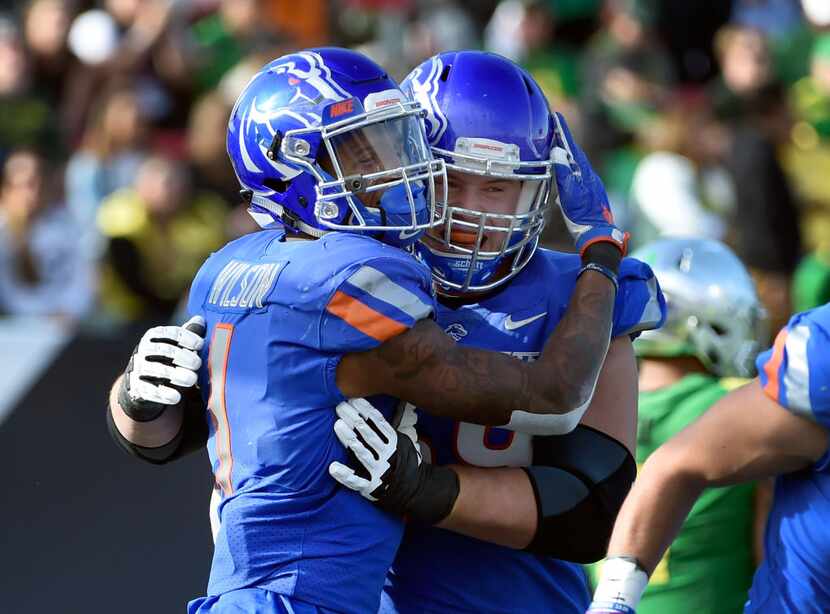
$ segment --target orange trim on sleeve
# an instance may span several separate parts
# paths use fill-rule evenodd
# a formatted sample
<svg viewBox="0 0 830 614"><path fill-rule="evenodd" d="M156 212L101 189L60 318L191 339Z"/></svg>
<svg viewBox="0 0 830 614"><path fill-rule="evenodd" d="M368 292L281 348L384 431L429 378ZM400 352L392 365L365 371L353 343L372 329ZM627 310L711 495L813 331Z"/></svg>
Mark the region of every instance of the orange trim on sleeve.
<svg viewBox="0 0 830 614"><path fill-rule="evenodd" d="M580 256L583 256L585 252L591 245L602 242L607 242L617 247L621 251L623 256L625 256L627 252L628 244L630 237L630 233L626 232L623 235L623 240L622 245L606 236L598 236L586 242L582 247L580 251Z"/></svg>
<svg viewBox="0 0 830 614"><path fill-rule="evenodd" d="M779 385L778 373L783 360L787 334L787 329L785 328L778 333L775 340L771 357L765 364L763 368L767 378L767 382L764 388L765 393L778 403L779 398L780 384Z"/></svg>
<svg viewBox="0 0 830 614"><path fill-rule="evenodd" d="M382 342L405 331L408 327L367 306L358 300L338 290L333 296L326 308L328 312L342 319L356 329L378 341Z"/></svg>

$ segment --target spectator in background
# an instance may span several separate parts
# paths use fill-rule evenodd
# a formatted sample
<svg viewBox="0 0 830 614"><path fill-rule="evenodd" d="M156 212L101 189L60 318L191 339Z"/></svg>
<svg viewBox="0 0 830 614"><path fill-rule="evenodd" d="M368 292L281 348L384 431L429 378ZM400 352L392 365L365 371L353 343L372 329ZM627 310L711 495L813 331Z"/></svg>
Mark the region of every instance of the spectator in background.
<svg viewBox="0 0 830 614"><path fill-rule="evenodd" d="M666 106L666 112L641 131L641 137L646 149L650 151L637 166L632 180L630 225L639 245L664 236L694 237L720 240L726 235L726 219L734 207L734 187L722 164L729 142L729 134L714 120L704 98L678 98Z"/></svg>
<svg viewBox="0 0 830 614"><path fill-rule="evenodd" d="M559 19L555 3L538 0L521 1L517 0L506 0L498 5L485 31L485 43L487 48L508 57L521 64L533 75L554 107L561 112L568 113L569 102L578 96L580 86L580 50L573 45L557 38Z"/></svg>
<svg viewBox="0 0 830 614"><path fill-rule="evenodd" d="M824 169L830 169L830 31L817 37L812 51L810 73L795 84L791 91L791 99L795 123L792 130L792 146L786 151L785 166L794 180L795 186L804 206L801 223L805 244L808 250L827 249L826 242L830 232L830 172Z"/></svg>
<svg viewBox="0 0 830 614"><path fill-rule="evenodd" d="M760 296L769 313L772 328L777 330L785 324L792 310L789 298L791 276L800 256L801 248L797 205L787 177L778 156L778 146L789 139L790 121L784 91L777 78L768 41L760 30L732 24L723 28L716 37L716 47L723 74L711 88L718 114L728 129L727 149L722 159L732 177L735 188L735 207L728 241L753 275Z"/></svg>
<svg viewBox="0 0 830 614"><path fill-rule="evenodd" d="M192 107L187 128L187 156L192 168L193 186L198 190L206 190L219 194L229 206L239 202L238 191L238 183L227 155L226 142L226 131L231 108L219 92L211 92L198 100Z"/></svg>
<svg viewBox="0 0 830 614"><path fill-rule="evenodd" d="M479 37L471 18L458 2L451 0L421 0L419 15L407 27L403 43L403 48L406 65L400 66L394 74L404 77L415 65L438 53L451 49L465 49L478 48L480 44ZM400 39L400 33L395 31L393 23L387 23L385 27L381 26L381 40L389 48L393 48L395 38ZM397 57L389 57L392 62L396 61Z"/></svg>
<svg viewBox="0 0 830 614"><path fill-rule="evenodd" d="M778 159L774 144L751 126L743 125L735 127L726 161L736 189L736 200L729 241L754 278L761 299L768 311L772 328L777 330L784 325L793 311L790 301L791 276L802 253L797 208L788 180Z"/></svg>
<svg viewBox="0 0 830 614"><path fill-rule="evenodd" d="M635 133L642 125L655 117L662 103L667 97L674 78L672 66L666 52L658 41L653 29L656 13L646 0L607 0L603 13L605 26L592 41L584 61L584 84L580 107L583 114L583 141L590 158L602 167L605 153L610 150L631 143Z"/></svg>
<svg viewBox="0 0 830 614"><path fill-rule="evenodd" d="M798 266L793 277L793 287L792 291L793 303L792 308L794 312L809 310L830 302L830 237L827 237L815 252L804 257Z"/></svg>
<svg viewBox="0 0 830 614"><path fill-rule="evenodd" d="M239 62L249 53L270 43L269 34L265 28L260 15L260 0L225 0L220 3L217 11L197 21L190 30L195 46L191 53L190 63L195 67L195 79L197 91L204 92L214 89L219 83L224 74Z"/></svg>
<svg viewBox="0 0 830 614"><path fill-rule="evenodd" d="M93 279L92 270L77 243L77 226L63 206L53 201L47 181L51 172L43 158L32 150L20 149L11 153L3 166L0 190L0 312L16 315L53 315L70 318L78 318L86 314L92 305L93 293Z"/></svg>
<svg viewBox="0 0 830 614"><path fill-rule="evenodd" d="M62 144L57 135L56 115L49 107L48 100L33 90L31 65L17 26L10 20L0 17L0 156L19 147L40 147L48 144L50 157L60 156L63 152Z"/></svg>
<svg viewBox="0 0 830 614"><path fill-rule="evenodd" d="M232 108L235 101L238 96L253 76L255 76L263 65L274 59L273 54L266 52L253 52L245 57L225 74L220 81L216 89L211 92L211 94L219 94L223 99L227 108Z"/></svg>
<svg viewBox="0 0 830 614"><path fill-rule="evenodd" d="M180 54L170 53L170 45L164 45L179 22L175 9L182 5L168 0L106 0L106 11L95 9L82 13L73 21L68 38L69 50L80 60L78 70L72 75L66 97L68 129L75 143L84 132L88 115L101 91L106 91L113 80L122 81L129 80L138 98L144 117L154 126L177 124L184 115L180 107L190 102L177 96L182 90L188 90L190 82L188 70Z"/></svg>
<svg viewBox="0 0 830 614"><path fill-rule="evenodd" d="M723 27L716 35L715 47L722 72L710 89L720 115L730 117L739 116L757 95L774 82L772 58L767 40L761 31L753 28L732 25Z"/></svg>
<svg viewBox="0 0 830 614"><path fill-rule="evenodd" d="M141 165L132 187L116 192L105 201L98 212L98 227L108 243L103 262L101 284L101 304L108 315L117 321L161 320L169 318L188 289L195 273L210 253L225 242L227 208L215 194L193 192L185 166L177 161L154 156L148 159Z"/></svg>
<svg viewBox="0 0 830 614"><path fill-rule="evenodd" d="M758 29L763 35L769 46L778 79L788 86L805 75L808 71L810 53L815 35L797 0L735 0L731 21L736 25ZM808 0L804 3L804 12L807 13L808 5L812 3ZM830 6L825 0L818 0L819 3Z"/></svg>
<svg viewBox="0 0 830 614"><path fill-rule="evenodd" d="M61 107L67 78L71 71L72 57L68 50L67 43L68 32L73 14L73 2L61 0L30 0L24 9L23 30L26 45L31 55L30 68L35 89L44 95L53 109Z"/></svg>
<svg viewBox="0 0 830 614"><path fill-rule="evenodd" d="M146 126L135 91L130 85L116 86L100 98L97 109L93 111L81 148L72 155L66 169L65 178L67 206L83 232L82 241L84 248L91 257L98 257L102 243L95 222L98 209L104 199L115 191L131 184L146 155L144 145Z"/></svg>
<svg viewBox="0 0 830 614"><path fill-rule="evenodd" d="M817 38L814 43L810 65L810 74L797 82L793 90L793 101L795 112L798 117L807 123L821 139L830 139L830 32Z"/></svg>
<svg viewBox="0 0 830 614"><path fill-rule="evenodd" d="M326 0L304 0L300 2L293 0L262 0L262 15L270 24L274 24L279 34L287 37L296 49L308 48L330 44L333 39L329 28L330 14L330 2ZM338 7L342 13L344 7Z"/></svg>
<svg viewBox="0 0 830 614"><path fill-rule="evenodd" d="M205 96L195 103L189 121L187 135L187 149L194 189L198 192L212 193L219 197L229 210L227 234L231 237L240 236L260 229L247 212L247 206L239 196L239 185L227 155L226 144L226 130L231 108L217 90Z"/></svg>
<svg viewBox="0 0 830 614"><path fill-rule="evenodd" d="M731 20L735 23L747 27L756 28L764 34L768 39L783 39L793 34L799 27L803 20L798 0L732 0L732 11Z"/></svg>
<svg viewBox="0 0 830 614"><path fill-rule="evenodd" d="M798 81L792 91L794 111L798 122L793 129L794 145L790 150L789 167L799 180L798 185L808 206L804 216L802 227L805 232L805 240L811 251L800 263L793 278L793 310L798 311L812 308L830 301L830 172L816 172L816 169L830 169L830 32L816 37L812 51L809 75ZM830 26L830 4L803 0L805 12L815 25Z"/></svg>

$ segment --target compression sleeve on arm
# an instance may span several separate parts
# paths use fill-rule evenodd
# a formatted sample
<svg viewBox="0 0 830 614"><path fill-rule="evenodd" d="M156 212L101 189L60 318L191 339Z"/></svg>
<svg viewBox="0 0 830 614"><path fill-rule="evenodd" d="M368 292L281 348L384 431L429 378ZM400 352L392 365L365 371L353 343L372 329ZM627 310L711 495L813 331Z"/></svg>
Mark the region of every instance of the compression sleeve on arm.
<svg viewBox="0 0 830 614"><path fill-rule="evenodd" d="M205 415L205 407L199 394L195 393L184 405L182 424L180 430L171 441L159 447L151 448L136 445L125 438L115 425L109 406L106 412L106 418L110 434L115 443L128 453L143 461L153 464L165 464L187 455L205 446L209 435L207 421Z"/></svg>

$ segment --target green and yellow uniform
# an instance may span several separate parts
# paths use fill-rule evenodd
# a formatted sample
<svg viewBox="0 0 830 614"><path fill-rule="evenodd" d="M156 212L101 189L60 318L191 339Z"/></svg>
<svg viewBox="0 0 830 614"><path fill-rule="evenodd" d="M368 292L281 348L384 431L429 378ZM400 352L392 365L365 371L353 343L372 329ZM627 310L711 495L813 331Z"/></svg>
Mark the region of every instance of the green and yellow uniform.
<svg viewBox="0 0 830 614"><path fill-rule="evenodd" d="M819 250L804 257L798 266L793 277L793 312L805 311L822 305L830 301L830 242L828 242L828 248L824 250Z"/></svg>
<svg viewBox="0 0 830 614"><path fill-rule="evenodd" d="M103 202L97 214L98 229L111 246L115 243L128 244L132 262L126 264L133 269L130 277L123 271L125 264L118 265L111 253L103 259L99 290L101 306L106 313L115 320L134 320L155 315L151 308L151 300L170 304L170 309L184 297L195 273L207 257L227 240L226 231L227 208L219 198L209 193L199 193L164 223L154 220L136 190L128 188L114 193Z"/></svg>
<svg viewBox="0 0 830 614"><path fill-rule="evenodd" d="M705 490L692 509L677 537L655 570L637 610L638 614L739 614L743 609L754 572L753 543L754 503L754 486L750 484ZM720 380L712 375L697 373L686 376L675 384L661 389L640 394L638 437L636 458L639 466L662 444L698 418L725 394L745 381L736 379Z"/></svg>

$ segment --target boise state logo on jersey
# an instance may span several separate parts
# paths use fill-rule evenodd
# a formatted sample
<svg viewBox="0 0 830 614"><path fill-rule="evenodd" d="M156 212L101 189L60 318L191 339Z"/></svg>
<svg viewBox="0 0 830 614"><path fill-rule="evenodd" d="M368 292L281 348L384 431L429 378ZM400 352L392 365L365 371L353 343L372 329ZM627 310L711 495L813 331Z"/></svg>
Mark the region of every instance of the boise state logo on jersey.
<svg viewBox="0 0 830 614"><path fill-rule="evenodd" d="M468 335L468 332L462 324L458 323L452 323L446 327L444 332L453 339L457 342Z"/></svg>
<svg viewBox="0 0 830 614"><path fill-rule="evenodd" d="M440 107L438 100L440 79L445 66L440 57L436 56L431 59L427 68L425 63L415 69L404 81L401 85L401 89L408 94L410 98L418 102L426 112L424 120L428 141L432 145L436 145L444 134L448 126L448 121Z"/></svg>

